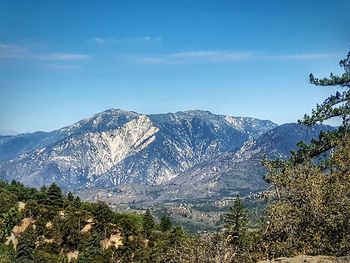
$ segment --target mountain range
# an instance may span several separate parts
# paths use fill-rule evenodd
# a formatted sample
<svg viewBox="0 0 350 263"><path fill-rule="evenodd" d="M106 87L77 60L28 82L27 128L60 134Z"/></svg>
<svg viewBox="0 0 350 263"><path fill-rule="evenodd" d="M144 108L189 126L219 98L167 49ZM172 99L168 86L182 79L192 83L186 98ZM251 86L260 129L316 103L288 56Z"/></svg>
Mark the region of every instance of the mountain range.
<svg viewBox="0 0 350 263"><path fill-rule="evenodd" d="M78 122L70 126L50 132L38 132L15 135L0 136L0 178L20 181L29 186L38 187L56 182L63 189L76 192L88 199L107 197L117 202L137 202L157 200L167 200L193 198L209 198L260 191L267 187L263 177L265 170L261 163L262 156L275 157L287 157L295 147L296 143L302 140L308 142L322 131L332 127L317 125L309 128L294 123L278 125L268 120L263 120L247 117L238 117L219 115L206 111L193 110L173 113L148 115L117 109L110 109Z"/></svg>

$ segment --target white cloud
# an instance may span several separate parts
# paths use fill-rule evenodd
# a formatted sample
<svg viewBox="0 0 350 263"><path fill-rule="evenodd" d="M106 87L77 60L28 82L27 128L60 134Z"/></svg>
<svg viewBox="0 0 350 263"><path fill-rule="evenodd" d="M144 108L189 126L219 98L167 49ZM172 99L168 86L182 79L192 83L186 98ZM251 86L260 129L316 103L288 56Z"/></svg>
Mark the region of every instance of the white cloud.
<svg viewBox="0 0 350 263"><path fill-rule="evenodd" d="M127 56L127 59L141 64L178 64L201 63L208 63L223 62L236 61L247 60L253 57L255 53L245 52L238 52L224 51L210 50L208 51L193 51L173 53L161 55L151 56Z"/></svg>
<svg viewBox="0 0 350 263"><path fill-rule="evenodd" d="M183 64L206 63L211 63L230 62L252 60L296 60L300 61L303 60L314 60L335 57L339 54L331 53L316 53L282 54L269 54L258 52L248 51L244 52L238 51L216 50L202 50L200 51L190 51L173 53L154 55L145 55L141 56L131 55L126 55L122 57L129 61L141 64Z"/></svg>
<svg viewBox="0 0 350 263"><path fill-rule="evenodd" d="M162 38L161 37L143 36L141 37L128 37L114 38L110 38L96 37L92 40L96 43L101 44L113 44L132 43L136 43L140 42L143 43L158 42L162 41Z"/></svg>
<svg viewBox="0 0 350 263"><path fill-rule="evenodd" d="M22 59L27 57L31 55L31 51L29 49L22 47L19 46L15 44L6 44L0 43L0 59Z"/></svg>
<svg viewBox="0 0 350 263"><path fill-rule="evenodd" d="M101 37L96 37L95 39L94 37L94 42L101 44L103 44L107 43L106 39L100 38Z"/></svg>
<svg viewBox="0 0 350 263"><path fill-rule="evenodd" d="M6 44L0 43L0 60L37 60L60 61L84 61L88 60L91 56L84 54L73 53L55 52L51 52L47 53L34 51L26 47L23 47L16 44Z"/></svg>
<svg viewBox="0 0 350 263"><path fill-rule="evenodd" d="M168 57L177 58L182 58L189 59L193 58L198 59L203 59L215 61L228 61L245 60L250 58L255 54L251 52L241 52L223 51L219 51L215 50L217 51L199 51L181 52L172 54Z"/></svg>
<svg viewBox="0 0 350 263"><path fill-rule="evenodd" d="M301 53L297 54L286 54L268 55L264 58L271 59L291 60L311 60L329 58L333 57L338 56L338 54L332 53Z"/></svg>
<svg viewBox="0 0 350 263"><path fill-rule="evenodd" d="M185 62L181 60L170 59L166 57L158 56L150 57L144 56L146 57L138 56L122 56L127 60L133 62L135 62L141 64L184 64Z"/></svg>
<svg viewBox="0 0 350 263"><path fill-rule="evenodd" d="M39 59L45 60L60 61L85 61L89 59L89 56L84 54L65 53L53 52L55 53L49 53L35 56Z"/></svg>
<svg viewBox="0 0 350 263"><path fill-rule="evenodd" d="M81 65L75 64L64 64L54 63L51 63L43 65L45 68L52 69L56 69L69 70L67 69L71 70L80 69L81 67Z"/></svg>

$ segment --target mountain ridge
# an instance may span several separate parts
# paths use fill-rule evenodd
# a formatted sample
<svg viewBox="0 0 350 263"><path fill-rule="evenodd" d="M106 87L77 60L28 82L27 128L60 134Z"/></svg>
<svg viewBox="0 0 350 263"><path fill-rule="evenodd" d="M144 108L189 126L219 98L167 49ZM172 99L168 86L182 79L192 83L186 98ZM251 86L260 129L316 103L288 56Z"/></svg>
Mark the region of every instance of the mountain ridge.
<svg viewBox="0 0 350 263"><path fill-rule="evenodd" d="M251 173L262 174L263 168L255 161L241 159L247 154L247 149L254 153L253 145L267 136L266 143L272 142L287 145L285 150L279 148L285 158L294 146L296 140L308 138L306 130L310 132L310 138L316 136L319 131L327 127L322 125L317 129L295 126L295 133L290 133L291 128L284 125L279 126L271 121L247 117L237 117L214 114L208 111L192 110L161 114L144 114L118 109L109 109L52 132L43 132L19 135L6 138L0 137L0 177L9 180L15 179L31 186L39 187L44 184L57 183L64 189L73 191L86 188L107 189L127 185L161 186L165 196L175 188L179 195L198 196L211 196L210 194L202 193L185 194L195 185L200 193L205 188L209 191L214 191L215 196L222 189L229 193L239 189L246 191L259 191L264 185L261 179L257 180ZM233 175L231 170L238 166ZM224 166L216 165L225 162ZM246 167L249 162L252 167Z"/></svg>

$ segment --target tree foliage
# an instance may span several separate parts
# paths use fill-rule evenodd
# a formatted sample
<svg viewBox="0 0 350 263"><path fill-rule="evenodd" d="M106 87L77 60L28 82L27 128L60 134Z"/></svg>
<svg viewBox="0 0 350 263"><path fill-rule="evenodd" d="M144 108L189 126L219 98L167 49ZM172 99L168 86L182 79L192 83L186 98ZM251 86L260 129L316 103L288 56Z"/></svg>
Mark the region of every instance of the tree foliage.
<svg viewBox="0 0 350 263"><path fill-rule="evenodd" d="M171 230L172 226L172 224L169 216L165 215L161 218L160 225L160 227L161 231L165 232Z"/></svg>
<svg viewBox="0 0 350 263"><path fill-rule="evenodd" d="M28 263L35 262L33 252L34 254L35 244L35 237L34 228L31 226L24 231L19 240L19 243L17 248L14 262L17 263Z"/></svg>
<svg viewBox="0 0 350 263"><path fill-rule="evenodd" d="M235 199L233 207L229 207L229 211L226 215L225 213L224 221L224 225L226 229L229 238L229 242L234 245L236 246L236 248L240 247L245 244L244 243L247 230L247 226L248 222L247 213L243 205L239 196L238 195Z"/></svg>
<svg viewBox="0 0 350 263"><path fill-rule="evenodd" d="M149 238L155 226L154 218L153 217L150 210L148 208L143 216L143 219L142 224L143 230L146 237L147 238Z"/></svg>
<svg viewBox="0 0 350 263"><path fill-rule="evenodd" d="M63 201L63 197L62 190L56 185L58 184L53 183L47 190L47 198L46 203L49 205L57 207L62 207Z"/></svg>
<svg viewBox="0 0 350 263"><path fill-rule="evenodd" d="M350 51L347 58L339 62L345 70L345 74L338 76L331 74L329 78L319 79L310 74L310 82L318 86L337 86L344 90L331 96L322 104L316 106L311 115L305 115L304 119L298 122L309 126L329 120L335 117L341 118L342 122L338 129L321 133L318 139L313 140L309 145L302 142L298 143L299 147L288 160L273 160L264 162L269 171L266 179L275 186L276 193L267 210L268 219L262 239L263 247L270 258L302 253L309 254L346 255L350 250L350 138L348 134L350 110L349 71Z"/></svg>

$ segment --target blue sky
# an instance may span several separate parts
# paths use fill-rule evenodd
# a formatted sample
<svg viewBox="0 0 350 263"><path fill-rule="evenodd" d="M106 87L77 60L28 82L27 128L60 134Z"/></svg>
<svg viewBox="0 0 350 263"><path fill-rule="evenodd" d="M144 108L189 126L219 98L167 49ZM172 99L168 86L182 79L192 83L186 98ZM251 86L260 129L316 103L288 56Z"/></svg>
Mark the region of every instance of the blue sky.
<svg viewBox="0 0 350 263"><path fill-rule="evenodd" d="M11 129L19 132L56 129L110 108L119 108L145 113L172 112L189 109L204 109L220 114L256 117L282 123L295 121L311 110L315 104L324 100L333 90L313 87L308 82L308 75L311 71L317 76L326 76L330 72L341 73L338 62L350 50L350 26L348 14L350 0L325 1L319 0L287 0L195 1L186 0L132 1L61 1L0 0L0 129Z"/></svg>

